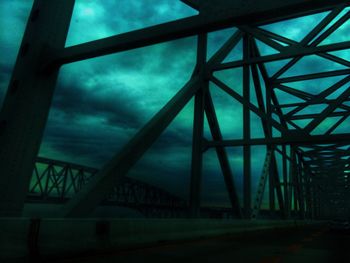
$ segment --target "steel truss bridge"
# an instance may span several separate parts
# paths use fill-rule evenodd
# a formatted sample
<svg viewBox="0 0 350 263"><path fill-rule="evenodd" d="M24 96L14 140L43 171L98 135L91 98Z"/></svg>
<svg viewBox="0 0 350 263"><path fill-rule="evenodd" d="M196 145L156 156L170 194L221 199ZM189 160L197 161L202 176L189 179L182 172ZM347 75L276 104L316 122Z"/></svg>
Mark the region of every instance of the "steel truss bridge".
<svg viewBox="0 0 350 263"><path fill-rule="evenodd" d="M268 191L270 211L279 210L282 218L288 218L295 213L302 218L344 217L349 215L349 187L350 133L337 133L337 128L345 124L350 114L349 95L350 61L333 53L350 49L350 39L343 39L336 43L324 44L325 40L350 19L349 0L287 0L283 1L261 0L210 1L186 0L181 1L199 11L198 15L70 47L64 47L75 0L57 1L35 0L0 116L0 151L1 189L0 216L19 216L23 208L46 122L60 66L65 64L191 36L197 36L197 62L191 78L167 104L100 170L90 179L79 177L68 185L75 190L81 188L65 205L61 217L82 217L88 214L111 193L118 189L126 189L120 185L135 183L124 177L183 108L191 98L195 97L192 155L191 180L189 200L190 215L197 218L200 214L202 159L204 149L215 148L231 203L231 210L235 217L249 219L258 217L264 192ZM209 85L226 93L243 106L243 138L231 140L223 139ZM264 29L262 25L325 11L329 12L300 42ZM343 68L285 77L284 73L294 68L304 57L317 56ZM242 146L244 159L243 180L243 207L241 207L226 147ZM251 158L252 145L265 145L267 150L256 193L252 193ZM212 57L207 58L207 33L230 27L238 28ZM237 92L233 84L227 83L216 76L216 72L240 67L243 72L243 95ZM338 81L315 92L298 89L294 83L302 81L321 81L325 78L339 76ZM264 133L264 138L251 138L251 112L260 118ZM241 40L243 44L242 58L225 63L225 59ZM161 203L167 200L174 205L180 202L157 189L156 199ZM267 63L281 61L289 59L272 74L267 71ZM61 189L53 174L54 188L45 188L44 196L54 189L63 196L68 186ZM262 54L258 46L258 40L276 51L272 54ZM204 138L203 131L204 117L208 120L212 138ZM278 97L280 91L299 100L291 103ZM310 106L319 105L323 110L310 112ZM282 158L282 170L278 169L277 158ZM35 189L43 187L42 181L38 180ZM251 96L256 96L257 103L252 103ZM88 180L83 188L80 180ZM327 122L327 129L318 129ZM65 174L69 173L67 167L61 175ZM119 194L117 203L123 195Z"/></svg>
<svg viewBox="0 0 350 263"><path fill-rule="evenodd" d="M53 204L64 204L72 198L88 184L98 172L98 169L81 165L46 158L38 157L36 161L29 188L26 200L27 203L44 204L42 203ZM107 206L127 207L138 211L146 217L168 218L181 217L188 217L188 202L178 197L159 188L139 180L127 177L123 177L118 185L113 188L112 192L107 195L101 204ZM223 207L201 207L201 216L212 218L228 218L233 217L232 209ZM263 211L266 217L270 216L268 211Z"/></svg>
<svg viewBox="0 0 350 263"><path fill-rule="evenodd" d="M65 203L76 194L83 189L85 185L89 183L98 172L98 169L75 164L44 158L37 158L31 181L29 190L26 201L30 203ZM103 205L126 207L132 208L139 211L144 215L148 217L184 217L187 213L187 206L186 201L163 190L141 181L132 178L124 177L118 185L114 187L112 191L102 202Z"/></svg>

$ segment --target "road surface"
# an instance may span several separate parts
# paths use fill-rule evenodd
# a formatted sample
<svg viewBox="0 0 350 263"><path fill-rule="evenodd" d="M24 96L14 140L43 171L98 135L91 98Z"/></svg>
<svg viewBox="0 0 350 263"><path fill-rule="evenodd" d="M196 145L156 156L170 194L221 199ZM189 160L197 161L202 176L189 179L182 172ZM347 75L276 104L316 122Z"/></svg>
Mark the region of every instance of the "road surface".
<svg viewBox="0 0 350 263"><path fill-rule="evenodd" d="M221 262L268 263L301 263L305 262L310 263L316 262L318 263L327 262L332 263L339 262L343 263L350 262L350 234L336 232L332 231L326 227L309 227L284 230L264 231L240 235L230 235L213 238L191 241L171 243L163 243L149 247L134 249L127 249L116 251L111 251L107 253L98 255L88 255L67 259L51 260L47 262L66 263L112 263L119 262L137 263L150 262L155 263L159 262L166 263L204 262L217 263Z"/></svg>

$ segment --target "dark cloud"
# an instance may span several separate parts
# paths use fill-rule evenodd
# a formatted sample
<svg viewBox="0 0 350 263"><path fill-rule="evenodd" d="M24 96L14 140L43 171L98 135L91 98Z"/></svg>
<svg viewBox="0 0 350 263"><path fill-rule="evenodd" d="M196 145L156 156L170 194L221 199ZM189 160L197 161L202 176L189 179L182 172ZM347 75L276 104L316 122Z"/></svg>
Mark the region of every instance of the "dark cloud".
<svg viewBox="0 0 350 263"><path fill-rule="evenodd" d="M85 90L81 86L73 86L62 87L58 87L53 102L53 107L65 114L65 118L72 120L86 116L98 116L106 121L108 125L113 126L133 128L140 127L142 120L138 106L130 103L128 96L125 94L104 94L104 96L100 94Z"/></svg>
<svg viewBox="0 0 350 263"><path fill-rule="evenodd" d="M9 78L12 72L13 68L12 64L8 63L0 63L0 74L7 78Z"/></svg>
<svg viewBox="0 0 350 263"><path fill-rule="evenodd" d="M73 18L71 37L68 41L70 46L76 44L130 31L139 29L193 15L197 12L180 2L182 1L166 0L145 0L141 1L137 0L105 0L102 5L101 2L96 0L92 1L77 0ZM86 28L90 32L81 32ZM76 32L80 32L79 36Z"/></svg>

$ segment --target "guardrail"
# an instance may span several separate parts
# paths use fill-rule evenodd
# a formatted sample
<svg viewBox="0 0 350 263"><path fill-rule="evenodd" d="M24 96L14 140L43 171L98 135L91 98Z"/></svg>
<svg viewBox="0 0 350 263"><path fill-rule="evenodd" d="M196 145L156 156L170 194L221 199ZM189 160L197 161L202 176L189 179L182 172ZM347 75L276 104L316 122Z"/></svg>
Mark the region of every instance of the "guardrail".
<svg viewBox="0 0 350 263"><path fill-rule="evenodd" d="M59 255L69 255L85 253L88 251L99 251L144 245L154 244L163 241L170 241L202 238L227 234L268 229L285 228L307 225L307 221L298 221L256 220L252 221L248 220L224 220L202 219L113 219L109 220L91 219L41 219L19 218L2 218L0 221L0 262L7 262L11 259L45 257Z"/></svg>

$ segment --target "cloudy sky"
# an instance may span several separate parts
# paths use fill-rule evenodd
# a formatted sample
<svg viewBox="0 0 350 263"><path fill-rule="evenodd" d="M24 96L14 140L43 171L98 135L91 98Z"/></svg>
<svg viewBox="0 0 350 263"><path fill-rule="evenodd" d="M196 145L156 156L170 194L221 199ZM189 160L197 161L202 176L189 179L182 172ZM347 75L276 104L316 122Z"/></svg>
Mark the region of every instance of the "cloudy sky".
<svg viewBox="0 0 350 263"><path fill-rule="evenodd" d="M61 68L59 79L39 155L45 157L77 163L99 168L103 166L189 79L195 65L196 37L182 39L148 47L66 65ZM69 46L193 15L197 12L176 0L77 0L66 45ZM187 199L189 188L192 132L193 102L191 100L170 126L136 166L131 171L129 175L165 189ZM0 2L0 46L1 50L0 65L0 106L3 100L33 0L7 0ZM210 87L224 138L233 139L242 137L242 106L216 87ZM225 205L228 199L214 150L209 150L204 155L203 196L204 204ZM327 12L308 17L266 26L264 28L299 42L320 20L326 16ZM299 76L301 72L312 73L327 69L340 69L345 68L333 62L323 61L317 56L308 56L280 77ZM229 157L239 193L242 195L242 147L228 148ZM242 93L242 68L217 72L214 75L232 86L237 92ZM258 146L252 148L252 171L254 192L262 168L265 151L264 147ZM236 29L231 28L209 34L208 57L212 55L220 46ZM346 24L325 40L325 44L343 41L350 24ZM259 118L252 114L252 137L263 137ZM310 92L319 92L321 84L316 82L308 83L293 83L295 88L303 90L307 84ZM239 44L224 62L242 58L241 44ZM286 61L267 63L268 74L276 72ZM299 100L283 92L277 95L281 101L295 102ZM277 51L258 42L261 54L271 54ZM336 77L322 80L323 85L328 86L342 77ZM334 54L350 59L349 52L342 51ZM205 131L206 137L210 138L207 125ZM256 104L254 93L250 99ZM317 127L323 131L324 126Z"/></svg>

